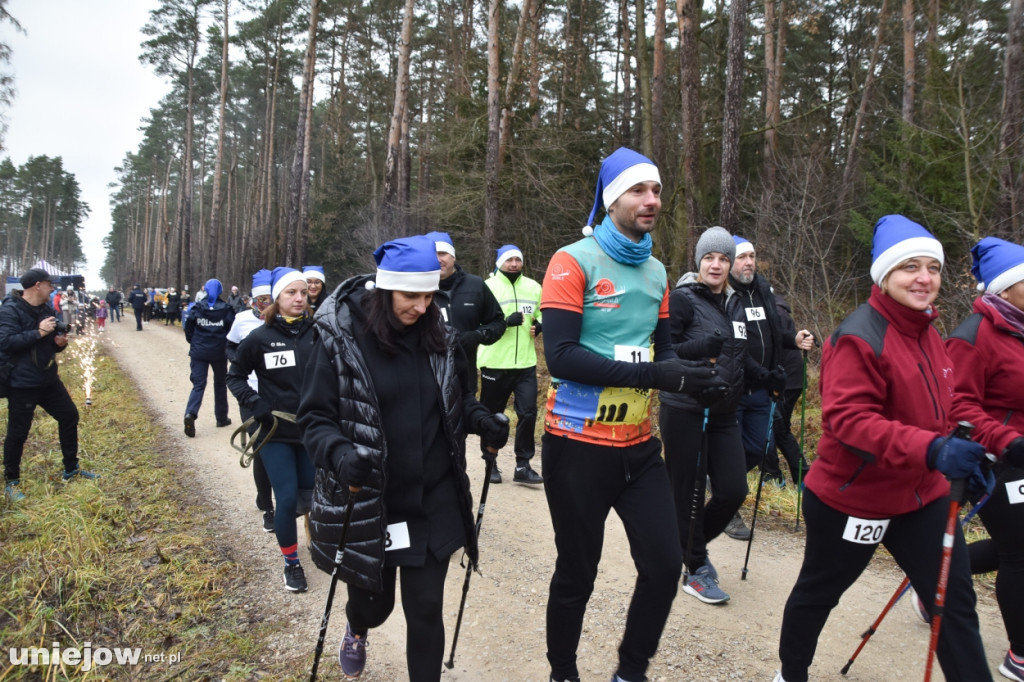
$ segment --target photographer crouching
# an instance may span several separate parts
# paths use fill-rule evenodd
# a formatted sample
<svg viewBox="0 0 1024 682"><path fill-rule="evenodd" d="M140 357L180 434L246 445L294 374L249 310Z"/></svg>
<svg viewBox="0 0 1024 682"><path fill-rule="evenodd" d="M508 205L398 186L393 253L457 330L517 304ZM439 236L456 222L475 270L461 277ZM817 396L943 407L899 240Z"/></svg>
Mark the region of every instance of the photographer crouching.
<svg viewBox="0 0 1024 682"><path fill-rule="evenodd" d="M21 296L8 295L0 307L0 367L5 366L9 373L7 398L8 402L8 425L4 448L5 494L12 503L22 500L25 496L19 489L21 460L36 406L40 406L58 422L59 439L63 458L63 481L69 481L75 478L96 479L99 475L80 469L77 455L79 413L68 392L58 375L56 355L68 345L67 326L58 322L49 301L56 280L44 270L32 267L19 278L23 289Z"/></svg>

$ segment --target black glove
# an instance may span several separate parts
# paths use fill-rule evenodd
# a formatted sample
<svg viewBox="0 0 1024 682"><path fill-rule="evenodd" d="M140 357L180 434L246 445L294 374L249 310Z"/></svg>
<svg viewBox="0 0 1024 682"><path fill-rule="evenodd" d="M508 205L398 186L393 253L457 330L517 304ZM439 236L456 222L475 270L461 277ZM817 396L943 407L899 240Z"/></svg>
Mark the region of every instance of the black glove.
<svg viewBox="0 0 1024 682"><path fill-rule="evenodd" d="M729 392L727 386L723 385L724 386L708 388L696 393L693 397L702 407L709 409L718 405L723 399L727 397Z"/></svg>
<svg viewBox="0 0 1024 682"><path fill-rule="evenodd" d="M695 395L706 389L726 389L727 385L724 380L717 376L717 371L710 362L685 360L678 358L670 359L651 363L653 374L652 387L662 391L677 392L683 392Z"/></svg>
<svg viewBox="0 0 1024 682"><path fill-rule="evenodd" d="M493 413L481 419L479 423L479 428L481 432L481 439L485 448L492 448L499 451L508 441L510 429L508 417L502 413Z"/></svg>
<svg viewBox="0 0 1024 682"><path fill-rule="evenodd" d="M930 469L937 469L951 480L970 478L978 470L980 474L979 466L985 459L985 448L979 444L962 438L951 436L947 438L935 438L929 446L926 462Z"/></svg>
<svg viewBox="0 0 1024 682"><path fill-rule="evenodd" d="M535 321L534 320L533 325L535 332L535 336L537 336L541 335L542 331L542 323L539 321Z"/></svg>
<svg viewBox="0 0 1024 682"><path fill-rule="evenodd" d="M478 346L482 341L482 333L478 330L469 330L471 331L461 332L459 337L460 343L464 349L470 350Z"/></svg>
<svg viewBox="0 0 1024 682"><path fill-rule="evenodd" d="M778 366L770 372L767 384L770 393L777 395L781 395L785 391L787 380L787 376L785 368L781 366Z"/></svg>
<svg viewBox="0 0 1024 682"><path fill-rule="evenodd" d="M705 339L703 344L702 355L709 358L716 358L720 355L725 343L726 339L725 337L716 331L715 333Z"/></svg>
<svg viewBox="0 0 1024 682"><path fill-rule="evenodd" d="M335 471L341 483L350 487L361 488L367 481L373 469L373 464L370 454L370 450L362 446L358 446L353 450L349 450L340 457L335 459Z"/></svg>
<svg viewBox="0 0 1024 682"><path fill-rule="evenodd" d="M522 312L516 311L508 316L505 321L507 327L513 327L520 326L524 323L524 318Z"/></svg>
<svg viewBox="0 0 1024 682"><path fill-rule="evenodd" d="M270 404L266 400L259 399L256 403L252 405L252 415L255 421L258 422L262 429L268 430L272 427L274 418Z"/></svg>
<svg viewBox="0 0 1024 682"><path fill-rule="evenodd" d="M1011 466L1019 468L1024 466L1024 437L1019 437L1014 439L1004 451L1001 458L1005 462Z"/></svg>

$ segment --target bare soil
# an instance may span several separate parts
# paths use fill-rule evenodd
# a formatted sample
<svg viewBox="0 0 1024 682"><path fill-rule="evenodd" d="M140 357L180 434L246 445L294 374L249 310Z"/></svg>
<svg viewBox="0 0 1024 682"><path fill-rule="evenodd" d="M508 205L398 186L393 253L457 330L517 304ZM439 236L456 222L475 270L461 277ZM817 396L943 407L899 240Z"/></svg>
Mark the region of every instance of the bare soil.
<svg viewBox="0 0 1024 682"><path fill-rule="evenodd" d="M296 678L307 677L331 578L312 565L300 524L300 554L310 586L308 593L294 594L283 589L283 561L273 534L263 532L250 469L242 469L228 437L239 421L236 401L230 397L232 428L215 428L211 379L193 438L184 437L182 419L190 389L188 348L181 329L155 320L138 333L130 314L121 323L108 322L105 342L120 365L131 375L180 454L180 464L198 474L199 490L236 561L250 565L256 577L248 598L267 620L284 623L259 657L260 668L280 670L280 663L293 663ZM455 682L546 681L549 670L545 656L545 604L555 557L553 536L543 489L510 483L513 460L510 447L499 456L499 466L507 472L506 482L490 488L480 541L481 573L472 577L454 668L443 672L442 679ZM647 677L653 682L692 680L771 680L778 667L777 647L782 611L802 561L803 534L777 521L759 521L746 580L740 578L747 544L721 536L709 548L730 602L716 606L706 605L680 591ZM595 590L589 604L578 654L582 680L608 680L615 669L619 642L635 577L622 525L613 513L607 521L605 549ZM819 641L811 680L843 679L839 672L902 578L900 571L880 553L834 611ZM923 677L928 631L904 599L894 608L845 678L852 681L906 680ZM365 681L384 682L406 679L404 620L399 606L386 624L370 633ZM990 667L995 677L1008 645L992 592L979 587L979 613ZM336 653L344 627L344 585L339 585L321 668L321 679L340 679ZM465 574L458 552L452 559L445 594L446 652L447 661ZM468 437L469 474L478 497L484 470L475 436ZM937 665L935 679L943 679Z"/></svg>

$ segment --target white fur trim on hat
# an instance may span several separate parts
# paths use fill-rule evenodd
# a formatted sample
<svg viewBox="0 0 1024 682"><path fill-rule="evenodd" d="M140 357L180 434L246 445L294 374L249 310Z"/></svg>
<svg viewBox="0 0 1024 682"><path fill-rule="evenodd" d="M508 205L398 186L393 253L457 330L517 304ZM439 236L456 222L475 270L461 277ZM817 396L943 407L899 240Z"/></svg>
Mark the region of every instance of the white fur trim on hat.
<svg viewBox="0 0 1024 682"><path fill-rule="evenodd" d="M737 258L748 253L756 252L754 246L750 241L744 241L736 245L735 253L735 257Z"/></svg>
<svg viewBox="0 0 1024 682"><path fill-rule="evenodd" d="M870 268L870 274L873 281L876 285L880 286L890 272L901 263L912 258L921 257L929 257L938 260L940 264L944 263L944 254L941 243L933 237L917 236L897 242L887 249L875 259Z"/></svg>
<svg viewBox="0 0 1024 682"><path fill-rule="evenodd" d="M326 280L324 274L318 270L312 269L304 270L302 274L307 279L316 279L322 282L326 283Z"/></svg>
<svg viewBox="0 0 1024 682"><path fill-rule="evenodd" d="M517 257L521 260L523 260L523 256L522 252L518 249L510 249L501 254L496 261L496 267L500 269L503 263L510 259L510 258Z"/></svg>
<svg viewBox="0 0 1024 682"><path fill-rule="evenodd" d="M623 194L630 188L638 184L652 181L661 184L660 174L658 168L652 164L646 163L641 163L629 167L617 176L612 182L605 186L602 195L602 200L606 210Z"/></svg>
<svg viewBox="0 0 1024 682"><path fill-rule="evenodd" d="M436 251L446 253L456 257L455 249L453 245L445 241L441 240L437 240L435 243Z"/></svg>
<svg viewBox="0 0 1024 682"><path fill-rule="evenodd" d="M277 281L273 284L272 291L272 298L275 302L279 296L289 284L300 281L305 283L306 279L305 275L301 272L297 270L293 270L286 273Z"/></svg>
<svg viewBox="0 0 1024 682"><path fill-rule="evenodd" d="M395 291L412 292L433 292L438 290L440 279L440 269L432 271L420 272L390 271L377 268L376 275L376 288Z"/></svg>
<svg viewBox="0 0 1024 682"><path fill-rule="evenodd" d="M1024 262L1007 270L1000 274L987 284L984 291L991 294L999 294L1024 279Z"/></svg>
<svg viewBox="0 0 1024 682"><path fill-rule="evenodd" d="M251 294L254 297L266 295L271 295L272 291L272 287L269 285L262 285L260 286L253 287Z"/></svg>

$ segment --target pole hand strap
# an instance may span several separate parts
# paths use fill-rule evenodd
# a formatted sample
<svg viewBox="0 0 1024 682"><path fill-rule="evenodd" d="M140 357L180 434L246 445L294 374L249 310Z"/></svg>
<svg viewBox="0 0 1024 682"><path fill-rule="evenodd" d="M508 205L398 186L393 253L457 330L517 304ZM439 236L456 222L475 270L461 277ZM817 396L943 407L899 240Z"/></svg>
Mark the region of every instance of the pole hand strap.
<svg viewBox="0 0 1024 682"><path fill-rule="evenodd" d="M242 468L248 468L254 458L259 452L267 441L271 439L277 431L279 419L292 423L296 423L296 415L275 410L270 413L274 418L271 426L267 431L266 435L263 434L264 428L262 424L250 438L248 430L255 422L254 418L250 417L233 432L230 438L230 443L232 447L241 453L239 463Z"/></svg>

